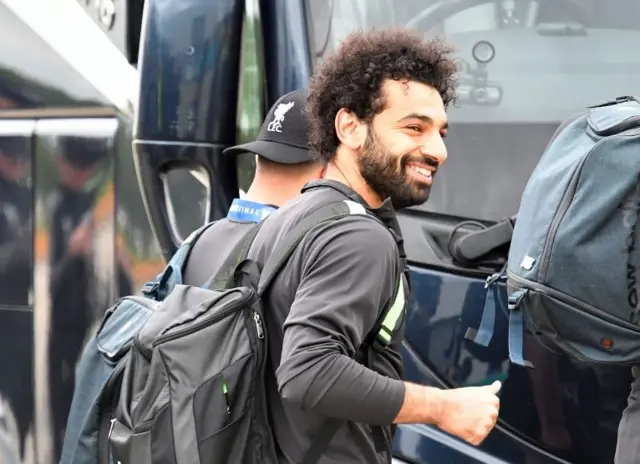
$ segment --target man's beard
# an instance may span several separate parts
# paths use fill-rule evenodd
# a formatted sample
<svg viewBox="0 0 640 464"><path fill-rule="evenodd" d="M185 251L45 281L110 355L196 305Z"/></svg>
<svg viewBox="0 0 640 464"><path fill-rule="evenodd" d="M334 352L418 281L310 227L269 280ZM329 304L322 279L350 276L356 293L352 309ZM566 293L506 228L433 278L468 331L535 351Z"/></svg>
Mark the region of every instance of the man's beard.
<svg viewBox="0 0 640 464"><path fill-rule="evenodd" d="M427 201L430 191L430 185L423 183L418 183L409 179L406 166L409 162L430 163L425 158L412 155L402 155L398 169L398 157L390 153L382 144L376 135L370 130L359 158L359 165L360 173L371 189L383 199L390 198L395 210L421 204Z"/></svg>

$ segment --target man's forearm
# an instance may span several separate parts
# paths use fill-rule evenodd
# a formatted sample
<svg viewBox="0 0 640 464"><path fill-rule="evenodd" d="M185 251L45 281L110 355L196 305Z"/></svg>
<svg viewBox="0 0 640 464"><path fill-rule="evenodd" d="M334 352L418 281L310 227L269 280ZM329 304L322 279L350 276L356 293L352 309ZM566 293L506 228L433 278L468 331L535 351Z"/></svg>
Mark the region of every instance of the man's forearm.
<svg viewBox="0 0 640 464"><path fill-rule="evenodd" d="M403 403L398 414L393 422L397 424L413 424L417 423L430 424L437 424L441 415L441 390L436 388L428 387L405 382L405 394Z"/></svg>

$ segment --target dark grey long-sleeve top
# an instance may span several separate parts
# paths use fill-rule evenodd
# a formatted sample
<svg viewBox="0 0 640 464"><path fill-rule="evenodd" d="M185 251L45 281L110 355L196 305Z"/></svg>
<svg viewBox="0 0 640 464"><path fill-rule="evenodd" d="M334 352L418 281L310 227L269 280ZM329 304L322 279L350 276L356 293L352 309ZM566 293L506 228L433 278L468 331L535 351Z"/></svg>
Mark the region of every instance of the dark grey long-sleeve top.
<svg viewBox="0 0 640 464"><path fill-rule="evenodd" d="M397 246L392 234L381 225L366 218L355 216L317 227L307 234L272 285L266 299L265 320L269 338L269 362L267 380L270 414L281 463L299 463L326 419L335 418L344 420L319 463L390 463L393 423L405 398L399 345L404 335L404 310L401 315L388 348L381 353L375 352L368 357L367 367L354 359L356 352L384 308L392 302L399 277ZM349 199L365 204L358 195L347 189L348 196L333 187L319 186L312 188L274 213L265 221L248 255L262 262L280 239L311 211L324 204ZM230 249L251 226L223 219L209 228L195 244L186 269L186 283L201 285L217 271ZM374 213L391 229L400 234L392 207L387 203Z"/></svg>
<svg viewBox="0 0 640 464"><path fill-rule="evenodd" d="M396 242L391 233L378 223L359 216L353 216L316 227L308 233L274 282L268 295L266 317L270 338L270 358L273 375L269 383L271 411L277 441L283 455L282 462L299 462L326 417L342 418L345 422L331 442L324 462L389 462L392 437L392 422L397 415L404 399L401 358L398 352L404 329L404 321L399 321L390 346L382 353L374 352L367 367L353 359L357 349L371 330L383 308L390 304L400 275ZM255 258L264 259L275 243L297 224L305 214L323 204L347 199L340 191L325 186L311 189L273 214L264 224L252 248ZM391 207L387 202L377 214L393 228L398 225ZM385 449L376 448L370 426L379 426L386 443ZM364 203L360 197L352 192L351 199Z"/></svg>

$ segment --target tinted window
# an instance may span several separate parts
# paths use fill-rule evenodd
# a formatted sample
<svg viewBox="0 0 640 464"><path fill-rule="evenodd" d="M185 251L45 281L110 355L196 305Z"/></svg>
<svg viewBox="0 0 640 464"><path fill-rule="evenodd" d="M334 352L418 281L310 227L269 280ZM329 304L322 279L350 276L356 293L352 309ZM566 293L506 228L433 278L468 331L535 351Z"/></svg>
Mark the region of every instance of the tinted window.
<svg viewBox="0 0 640 464"><path fill-rule="evenodd" d="M34 121L0 121L0 305L17 306L29 306L31 302L30 294L32 289L33 207L32 170L32 133Z"/></svg>
<svg viewBox="0 0 640 464"><path fill-rule="evenodd" d="M166 262L161 253L158 243L155 239L146 212L141 190L138 181L132 153L132 120L127 117L119 117L114 149L114 160L116 204L115 208L116 222L115 251L117 260L122 266L117 280L118 286L117 296L122 296L140 291L144 283L154 278L164 267Z"/></svg>
<svg viewBox="0 0 640 464"><path fill-rule="evenodd" d="M255 140L263 120L263 71L258 58L261 46L259 17L256 5L249 1L249 7L244 17L240 69L240 82L237 106L236 143L240 144ZM177 167L167 170L163 177L167 198L168 212L182 239L186 238L192 231L204 224L208 207L209 189L209 179L206 173L192 167ZM243 197L252 182L255 170L255 154L245 153L236 156L239 196Z"/></svg>
<svg viewBox="0 0 640 464"><path fill-rule="evenodd" d="M637 20L640 14L640 3L632 0L605 2L601 0L494 2L466 9L455 6L466 2L411 0L335 0L328 5L325 0L308 0L310 31L316 62L329 52L348 34L355 29L404 25L417 29L428 36L442 34L455 46L462 65L458 104L449 110L451 129L447 140L449 159L436 178L431 198L422 208L429 211L466 217L496 220L516 213L525 183L554 131L563 120L586 106L602 102L620 95L636 95L640 89L640 57L631 45L640 39L640 27ZM495 57L484 67L474 59L473 46L481 41L489 42L495 51ZM488 78L488 85L481 86L475 76Z"/></svg>
<svg viewBox="0 0 640 464"><path fill-rule="evenodd" d="M33 235L32 134L35 121L21 120L0 120L0 340L2 344L0 351L0 406L0 441L4 440L0 452L0 461L25 462L34 454L33 437L34 386L33 379L33 330L34 324L32 308L33 280Z"/></svg>
<svg viewBox="0 0 640 464"><path fill-rule="evenodd" d="M128 267L114 248L115 224L113 161L114 138L117 126L116 119L71 119L39 120L36 126L35 153L35 227L36 231L35 318L36 382L39 398L43 393L41 388L46 387L51 424L46 438L52 441L41 446L52 446L52 454L56 460L60 455L66 421L73 394L75 367L87 338L112 302L116 291L116 276L127 279Z"/></svg>
<svg viewBox="0 0 640 464"><path fill-rule="evenodd" d="M237 143L240 144L255 140L264 118L264 101L263 97L264 91L263 85L264 75L262 64L259 59L261 55L262 45L259 16L257 2L249 0L247 4L247 12L244 19L240 71L240 83L238 104L237 135ZM237 168L238 182L241 197L247 191L253 179L255 168L255 156L249 153L237 156Z"/></svg>
<svg viewBox="0 0 640 464"><path fill-rule="evenodd" d="M165 188L168 212L182 240L186 239L191 232L204 224L208 208L209 190L209 178L206 173L196 167L190 168L177 168L168 169L162 176Z"/></svg>

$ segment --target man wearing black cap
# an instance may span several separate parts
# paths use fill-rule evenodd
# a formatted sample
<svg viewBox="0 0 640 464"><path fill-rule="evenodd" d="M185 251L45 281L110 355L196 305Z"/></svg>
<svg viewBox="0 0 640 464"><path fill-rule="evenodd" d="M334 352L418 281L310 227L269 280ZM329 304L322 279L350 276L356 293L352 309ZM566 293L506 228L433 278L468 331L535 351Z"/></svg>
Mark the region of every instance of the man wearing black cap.
<svg viewBox="0 0 640 464"><path fill-rule="evenodd" d="M308 125L305 109L307 92L303 90L296 90L283 96L272 106L263 123L260 133L255 141L229 148L224 151L224 155L236 155L253 152L256 156L256 169L254 179L244 199L235 198L226 218L218 221L206 230L194 246L185 271L185 282L195 286L207 281L218 269L226 257L226 253L221 253L217 250L231 250L251 225L263 219L292 198L298 195L306 182L323 177L325 162L313 160L308 147Z"/></svg>

